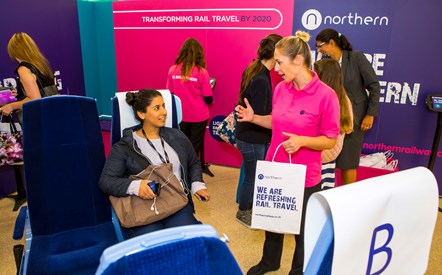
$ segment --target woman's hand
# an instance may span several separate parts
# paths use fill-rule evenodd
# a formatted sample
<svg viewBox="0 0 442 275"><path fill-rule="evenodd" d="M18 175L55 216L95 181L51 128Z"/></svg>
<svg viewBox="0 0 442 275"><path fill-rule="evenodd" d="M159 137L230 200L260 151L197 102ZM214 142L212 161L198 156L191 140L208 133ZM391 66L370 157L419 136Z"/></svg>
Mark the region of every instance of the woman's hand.
<svg viewBox="0 0 442 275"><path fill-rule="evenodd" d="M156 196L153 192L151 188L147 185L148 182L152 182L149 180L142 180L140 185L138 195L140 198L148 200L149 199L154 199Z"/></svg>
<svg viewBox="0 0 442 275"><path fill-rule="evenodd" d="M4 115L10 115L14 109L11 103L9 104L3 105L0 109L1 113Z"/></svg>
<svg viewBox="0 0 442 275"><path fill-rule="evenodd" d="M246 108L242 107L244 106L239 105L235 108L239 123L240 122L252 122L254 118L254 111L253 109L246 98L244 98L244 102L246 106Z"/></svg>
<svg viewBox="0 0 442 275"><path fill-rule="evenodd" d="M290 138L284 142L283 141L283 146L287 153L290 154L297 152L300 148L304 146L303 141L303 137L294 134L283 132L283 136L284 135Z"/></svg>
<svg viewBox="0 0 442 275"><path fill-rule="evenodd" d="M374 121L374 117L370 115L366 115L363 120L361 124L361 131L366 131L372 128L373 123Z"/></svg>
<svg viewBox="0 0 442 275"><path fill-rule="evenodd" d="M206 190L208 189L202 189L198 190L194 195L200 200L202 200L209 201L210 199L210 195L208 191ZM203 198L205 199L202 199Z"/></svg>
<svg viewBox="0 0 442 275"><path fill-rule="evenodd" d="M18 93L16 92L18 91L12 88L10 88L11 92L11 95L17 97Z"/></svg>

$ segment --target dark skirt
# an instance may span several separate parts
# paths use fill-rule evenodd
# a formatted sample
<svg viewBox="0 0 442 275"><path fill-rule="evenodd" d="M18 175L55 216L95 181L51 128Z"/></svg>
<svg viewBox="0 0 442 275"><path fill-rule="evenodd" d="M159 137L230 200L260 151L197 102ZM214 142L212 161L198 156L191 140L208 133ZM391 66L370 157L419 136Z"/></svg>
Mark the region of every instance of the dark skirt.
<svg viewBox="0 0 442 275"><path fill-rule="evenodd" d="M360 156L362 149L362 145L364 137L364 132L360 130L359 125L358 129L355 129L354 132L345 136L342 150L336 160L336 168L345 169L343 170L350 169L357 169L359 166Z"/></svg>
<svg viewBox="0 0 442 275"><path fill-rule="evenodd" d="M357 169L359 166L360 156L362 148L365 132L360 130L362 121L366 114L367 107L368 101L361 101L363 102L356 103L352 102L353 115L354 119L353 124L354 122L353 132L345 136L342 150L340 154L336 160L336 168L345 169Z"/></svg>

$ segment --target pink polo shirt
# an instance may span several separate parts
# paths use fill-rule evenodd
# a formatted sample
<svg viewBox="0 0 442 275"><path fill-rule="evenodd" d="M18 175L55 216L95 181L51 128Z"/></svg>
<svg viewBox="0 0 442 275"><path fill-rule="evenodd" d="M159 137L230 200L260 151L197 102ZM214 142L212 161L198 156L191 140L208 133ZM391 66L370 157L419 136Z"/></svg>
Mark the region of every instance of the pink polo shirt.
<svg viewBox="0 0 442 275"><path fill-rule="evenodd" d="M273 95L272 128L272 137L270 146L265 160L271 161L278 145L289 138L281 133L285 132L303 136L315 137L323 135L330 138L336 138L340 132L340 108L338 99L336 93L324 83L320 81L316 73L312 71L313 79L310 83L301 90L297 90L292 83L281 82L276 88ZM292 154L292 163L299 164L303 164L307 166L305 187L311 187L321 182L321 151L311 149L303 147L296 152ZM289 156L281 145L275 157L275 161L289 163Z"/></svg>
<svg viewBox="0 0 442 275"><path fill-rule="evenodd" d="M212 88L211 90L209 75L207 70L203 68L199 69L195 66L193 67L189 78L183 82L181 75L181 70L182 64L174 65L169 69L166 87L174 94L175 94L180 98L182 103L183 121L186 122L201 122L210 118L209 107L204 101L204 97L208 96L212 96Z"/></svg>

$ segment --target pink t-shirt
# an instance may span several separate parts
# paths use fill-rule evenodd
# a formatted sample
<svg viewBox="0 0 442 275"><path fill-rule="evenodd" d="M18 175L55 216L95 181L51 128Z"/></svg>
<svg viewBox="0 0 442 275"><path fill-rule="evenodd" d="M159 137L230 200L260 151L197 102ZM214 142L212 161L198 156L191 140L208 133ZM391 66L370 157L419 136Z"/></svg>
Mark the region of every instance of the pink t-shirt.
<svg viewBox="0 0 442 275"><path fill-rule="evenodd" d="M336 93L329 87L320 81L316 73L312 71L313 79L310 83L301 90L297 90L292 83L281 82L276 88L273 95L272 122L272 137L270 146L265 160L271 161L279 144L287 140L289 137L282 135L283 132L290 133L302 136L317 137L323 135L330 138L337 138L340 132L340 108L338 99ZM321 179L321 151L311 149L303 147L296 152L292 154L292 163L299 164L303 164L307 166L305 187L310 187L320 183ZM275 157L275 161L280 162L289 163L289 156L281 145Z"/></svg>
<svg viewBox="0 0 442 275"><path fill-rule="evenodd" d="M199 69L195 66L192 68L190 76L187 80L183 80L181 76L181 70L182 64L174 65L169 69L166 87L174 94L180 98L182 103L183 121L186 122L201 122L208 119L210 116L208 105L204 101L204 97L212 96L212 92L209 75L207 70L203 68Z"/></svg>

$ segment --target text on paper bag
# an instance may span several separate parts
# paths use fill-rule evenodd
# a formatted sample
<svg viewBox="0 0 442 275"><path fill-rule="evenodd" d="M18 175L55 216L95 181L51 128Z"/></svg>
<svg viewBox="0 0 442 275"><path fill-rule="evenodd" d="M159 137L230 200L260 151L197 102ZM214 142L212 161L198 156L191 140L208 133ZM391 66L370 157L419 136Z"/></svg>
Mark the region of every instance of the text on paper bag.
<svg viewBox="0 0 442 275"><path fill-rule="evenodd" d="M284 196L282 193L282 189L276 188L270 188L268 192L268 187L257 186L257 190L258 194L256 194L256 201L255 206L279 209L284 209L294 211L298 211L296 201L296 197Z"/></svg>

